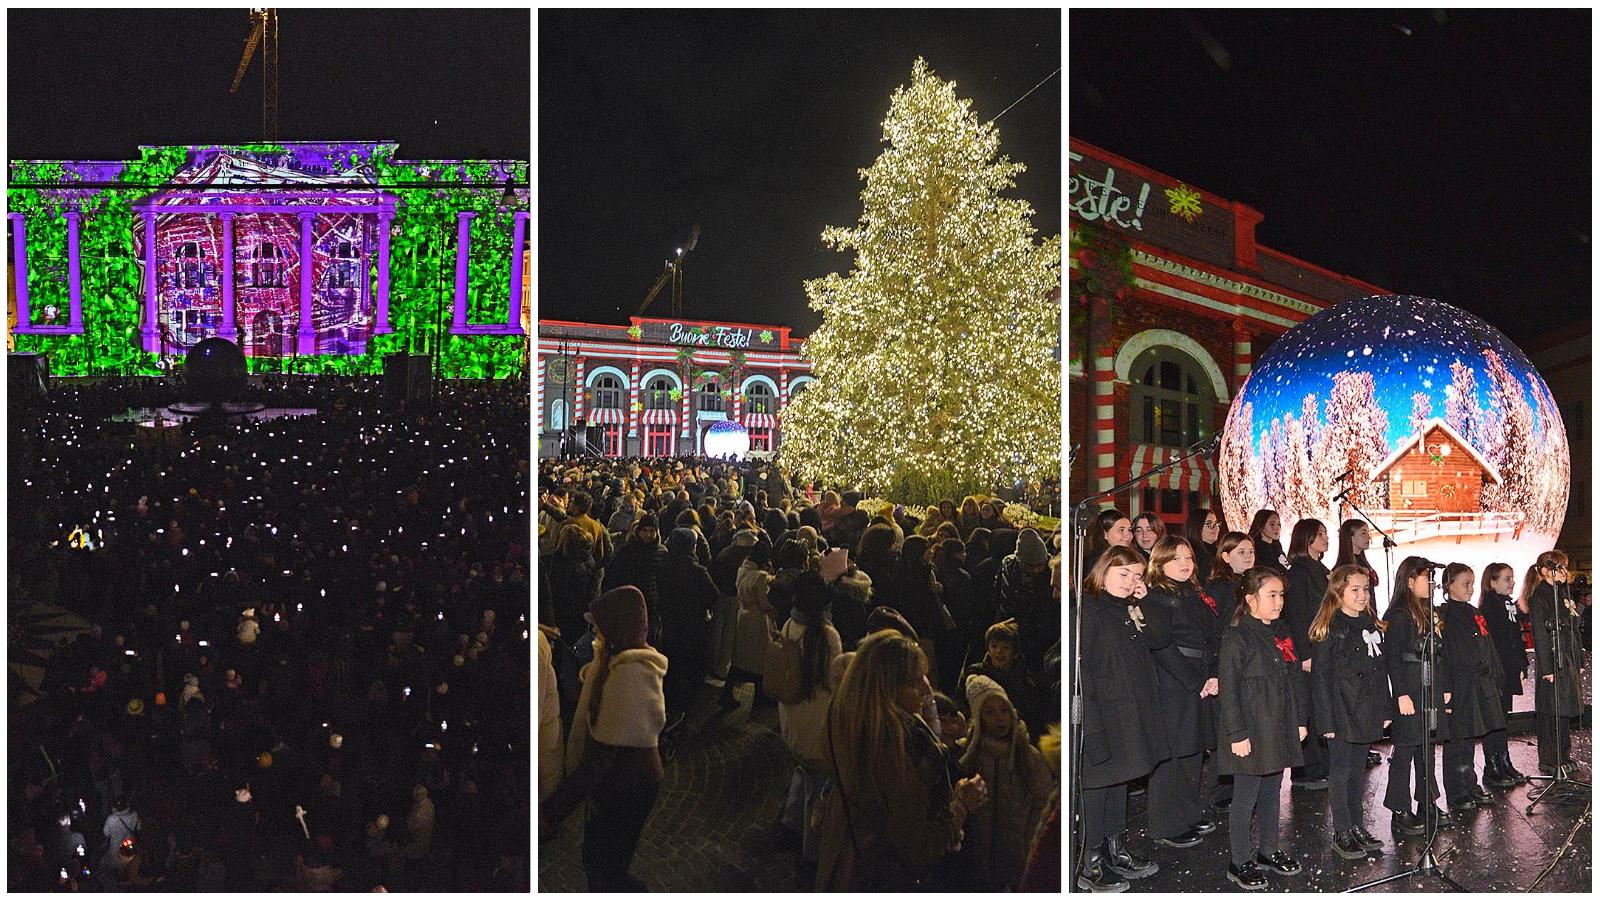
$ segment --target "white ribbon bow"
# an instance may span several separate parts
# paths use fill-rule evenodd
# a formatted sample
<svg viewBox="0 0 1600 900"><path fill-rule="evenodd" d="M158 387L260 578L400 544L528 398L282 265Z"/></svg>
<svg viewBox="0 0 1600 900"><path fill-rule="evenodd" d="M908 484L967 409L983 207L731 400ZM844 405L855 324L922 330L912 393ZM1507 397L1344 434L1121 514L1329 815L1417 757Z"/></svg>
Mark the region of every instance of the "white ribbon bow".
<svg viewBox="0 0 1600 900"><path fill-rule="evenodd" d="M1367 646L1369 652L1369 656L1376 657L1380 655L1381 634L1376 631L1365 630L1363 633L1363 639Z"/></svg>
<svg viewBox="0 0 1600 900"><path fill-rule="evenodd" d="M1508 599L1505 606L1505 610L1509 621L1515 624L1518 611L1515 600Z"/></svg>
<svg viewBox="0 0 1600 900"><path fill-rule="evenodd" d="M1145 621L1142 611L1139 606L1133 605L1128 606L1130 619L1134 624L1137 631L1142 632L1145 627Z"/></svg>

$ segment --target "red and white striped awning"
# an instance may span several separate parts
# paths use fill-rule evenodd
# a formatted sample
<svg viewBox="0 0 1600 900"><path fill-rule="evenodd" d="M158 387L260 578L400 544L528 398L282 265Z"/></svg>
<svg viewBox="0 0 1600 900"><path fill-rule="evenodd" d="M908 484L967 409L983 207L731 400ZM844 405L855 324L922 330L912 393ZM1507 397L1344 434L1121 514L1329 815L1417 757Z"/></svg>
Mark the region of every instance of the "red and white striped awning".
<svg viewBox="0 0 1600 900"><path fill-rule="evenodd" d="M755 428L774 429L777 425L776 416L769 413L752 412L744 415L744 425L748 428Z"/></svg>
<svg viewBox="0 0 1600 900"><path fill-rule="evenodd" d="M1215 460L1208 456L1191 458L1161 475L1146 480L1147 487L1198 491L1207 495L1216 479ZM1122 473L1123 478L1131 479L1182 454L1183 450L1150 444L1136 444L1126 453Z"/></svg>
<svg viewBox="0 0 1600 900"><path fill-rule="evenodd" d="M643 411L642 418L643 424L661 424L672 425L676 424L677 418L676 410L670 409L648 409Z"/></svg>
<svg viewBox="0 0 1600 900"><path fill-rule="evenodd" d="M623 411L618 408L590 408L588 412L588 421L590 425L607 424L621 425L625 423Z"/></svg>

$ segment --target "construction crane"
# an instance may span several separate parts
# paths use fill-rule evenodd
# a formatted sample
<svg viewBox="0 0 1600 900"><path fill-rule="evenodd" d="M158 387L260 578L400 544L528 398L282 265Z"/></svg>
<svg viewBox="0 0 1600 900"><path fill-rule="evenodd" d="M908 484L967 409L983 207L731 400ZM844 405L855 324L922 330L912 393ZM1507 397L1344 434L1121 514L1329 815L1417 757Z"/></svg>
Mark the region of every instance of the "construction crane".
<svg viewBox="0 0 1600 900"><path fill-rule="evenodd" d="M275 8L252 8L250 12L253 28L247 39L243 54L229 91L231 95L237 92L258 45L261 45L263 81L262 94L262 120L263 140L276 142L279 137L279 57L278 22Z"/></svg>
<svg viewBox="0 0 1600 900"><path fill-rule="evenodd" d="M683 317L683 276L682 269L685 256L695 248L700 232L700 228L698 224L693 227L690 237L684 246L677 249L676 256L664 262L664 270L655 282L635 315L641 316L668 283L672 284L671 301L671 315L674 319Z"/></svg>

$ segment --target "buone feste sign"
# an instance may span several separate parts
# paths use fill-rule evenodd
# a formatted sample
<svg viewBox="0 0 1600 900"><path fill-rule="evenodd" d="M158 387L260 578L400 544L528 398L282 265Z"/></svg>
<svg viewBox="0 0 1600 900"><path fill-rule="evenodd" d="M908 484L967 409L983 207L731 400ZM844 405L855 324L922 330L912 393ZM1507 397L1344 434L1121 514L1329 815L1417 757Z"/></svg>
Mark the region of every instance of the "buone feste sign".
<svg viewBox="0 0 1600 900"><path fill-rule="evenodd" d="M1234 264L1234 218L1232 209L1217 204L1182 183L1164 184L1150 179L1114 158L1097 158L1092 149L1075 141L1069 152L1068 206L1070 215L1081 222L1091 224L1195 258L1226 266Z"/></svg>
<svg viewBox="0 0 1600 900"><path fill-rule="evenodd" d="M686 326L682 323L674 322L667 326L667 339L669 343L693 346L703 346L733 349L746 349L752 345L754 329L723 326Z"/></svg>

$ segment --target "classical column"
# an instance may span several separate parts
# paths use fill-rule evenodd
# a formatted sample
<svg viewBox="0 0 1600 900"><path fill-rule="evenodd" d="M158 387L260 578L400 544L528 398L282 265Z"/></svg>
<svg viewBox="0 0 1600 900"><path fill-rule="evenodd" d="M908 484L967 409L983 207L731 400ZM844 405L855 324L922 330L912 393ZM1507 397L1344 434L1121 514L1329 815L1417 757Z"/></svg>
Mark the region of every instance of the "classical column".
<svg viewBox="0 0 1600 900"><path fill-rule="evenodd" d="M222 323L217 335L226 340L237 342L235 287L235 238L233 225L236 213L229 211L220 211L219 216L221 221L223 242L222 253Z"/></svg>
<svg viewBox="0 0 1600 900"><path fill-rule="evenodd" d="M515 334L524 334L521 323L524 298L523 293L524 249L529 212L517 212L514 216L514 225L510 285L509 315L508 324Z"/></svg>
<svg viewBox="0 0 1600 900"><path fill-rule="evenodd" d="M144 350L148 352L160 352L158 312L158 274L156 260L156 209L150 208L140 211L145 220L145 312L141 333Z"/></svg>
<svg viewBox="0 0 1600 900"><path fill-rule="evenodd" d="M310 355L316 353L314 316L312 298L314 286L314 223L315 213L311 211L298 212L301 228L300 255L300 297L299 320L296 333L297 353Z"/></svg>
<svg viewBox="0 0 1600 900"><path fill-rule="evenodd" d="M1236 396L1242 389L1245 381L1249 375L1253 364L1251 336L1242 319L1234 319L1233 324L1234 350L1234 382L1233 389Z"/></svg>
<svg viewBox="0 0 1600 900"><path fill-rule="evenodd" d="M13 265L18 325L16 332L25 333L31 329L27 278L26 233L25 216L20 213L8 213L13 225Z"/></svg>
<svg viewBox="0 0 1600 900"><path fill-rule="evenodd" d="M393 332L389 322L390 244L391 225L394 213L392 207L384 207L378 214L378 247L377 290L374 334L387 334Z"/></svg>
<svg viewBox="0 0 1600 900"><path fill-rule="evenodd" d="M68 210L66 214L68 229L68 268L69 314L68 331L74 333L82 333L81 286L80 238L81 213L75 210Z"/></svg>
<svg viewBox="0 0 1600 900"><path fill-rule="evenodd" d="M454 315L452 325L452 332L467 327L467 297L468 263L470 251L470 222L477 214L473 212L458 212L458 235L456 261L455 286Z"/></svg>

